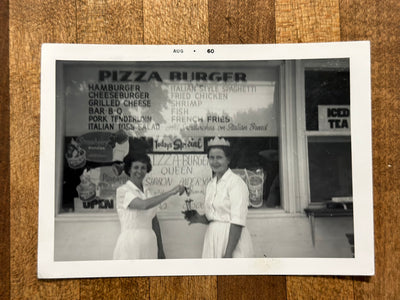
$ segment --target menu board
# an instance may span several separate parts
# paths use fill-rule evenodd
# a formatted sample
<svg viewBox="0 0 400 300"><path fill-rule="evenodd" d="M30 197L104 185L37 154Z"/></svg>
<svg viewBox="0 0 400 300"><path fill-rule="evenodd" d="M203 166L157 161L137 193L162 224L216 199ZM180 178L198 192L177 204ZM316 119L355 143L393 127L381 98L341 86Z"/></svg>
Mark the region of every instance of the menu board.
<svg viewBox="0 0 400 300"><path fill-rule="evenodd" d="M78 64L59 62L63 69L64 79L63 94L65 109L65 131L67 136L75 136L94 131L115 132L122 129L132 136L146 136L161 139L170 136L185 138L208 136L277 136L277 117L274 104L277 97L277 85L278 71L276 67L251 66L251 63L231 65L212 63L208 68L202 67L196 68L185 62L168 66L164 63L138 63L102 64L96 63Z"/></svg>

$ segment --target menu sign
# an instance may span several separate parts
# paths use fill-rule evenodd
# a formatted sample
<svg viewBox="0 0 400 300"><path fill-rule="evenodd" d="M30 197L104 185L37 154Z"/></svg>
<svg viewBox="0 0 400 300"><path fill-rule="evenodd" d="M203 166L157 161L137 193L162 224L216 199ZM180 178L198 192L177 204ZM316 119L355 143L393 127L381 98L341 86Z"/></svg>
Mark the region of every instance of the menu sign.
<svg viewBox="0 0 400 300"><path fill-rule="evenodd" d="M149 63L145 65L134 63L116 63L106 69L101 63L79 64L70 63L62 64L64 75L63 89L66 106L66 136L79 136L88 132L114 132L122 130L131 136L143 136L152 137L157 140L156 151L169 151L168 144L175 143L176 151L197 151L201 148L199 137L220 135L225 136L277 136L277 117L274 104L277 98L277 88L278 68L256 68L240 64L229 66L215 63L212 68L195 68L188 63L180 63L180 71L166 63ZM179 146L179 138L182 142Z"/></svg>

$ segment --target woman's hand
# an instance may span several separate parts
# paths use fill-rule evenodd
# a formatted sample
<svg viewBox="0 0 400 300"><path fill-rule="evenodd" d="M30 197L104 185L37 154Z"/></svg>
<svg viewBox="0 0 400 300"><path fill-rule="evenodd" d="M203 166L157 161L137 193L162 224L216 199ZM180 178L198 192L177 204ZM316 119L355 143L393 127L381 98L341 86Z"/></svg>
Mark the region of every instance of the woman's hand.
<svg viewBox="0 0 400 300"><path fill-rule="evenodd" d="M182 212L185 216L185 218L188 222L189 220L189 225L193 223L199 223L199 213L195 210L187 210Z"/></svg>
<svg viewBox="0 0 400 300"><path fill-rule="evenodd" d="M175 186L171 191L172 196L173 195L179 193L179 195L182 195L186 190L185 186L184 186L180 184L180 185Z"/></svg>
<svg viewBox="0 0 400 300"><path fill-rule="evenodd" d="M198 210L192 210L188 211L185 211L181 212L185 215L185 219L189 222L189 225L196 223L207 224L209 223L205 215L201 215L196 211Z"/></svg>

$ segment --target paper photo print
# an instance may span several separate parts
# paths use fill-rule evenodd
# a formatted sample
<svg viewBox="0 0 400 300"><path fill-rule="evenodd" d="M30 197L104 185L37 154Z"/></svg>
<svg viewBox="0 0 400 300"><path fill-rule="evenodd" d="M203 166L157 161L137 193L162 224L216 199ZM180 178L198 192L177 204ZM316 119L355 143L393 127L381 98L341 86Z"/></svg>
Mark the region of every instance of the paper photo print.
<svg viewBox="0 0 400 300"><path fill-rule="evenodd" d="M257 274L374 275L371 140L370 51L368 42L347 42L291 45L196 45L156 46L44 44L42 50L41 129L38 278L56 278L140 276Z"/></svg>

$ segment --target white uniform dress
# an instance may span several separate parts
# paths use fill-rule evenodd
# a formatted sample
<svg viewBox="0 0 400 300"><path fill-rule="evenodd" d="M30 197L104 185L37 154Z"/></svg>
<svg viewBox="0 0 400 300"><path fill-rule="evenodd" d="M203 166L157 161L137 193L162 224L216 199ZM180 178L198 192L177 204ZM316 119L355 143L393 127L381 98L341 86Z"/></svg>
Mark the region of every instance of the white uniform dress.
<svg viewBox="0 0 400 300"><path fill-rule="evenodd" d="M246 226L246 219L248 210L249 196L249 192L246 183L237 175L228 169L218 182L218 184L215 176L207 186L205 200L205 213L207 218L210 222L205 235L202 256L204 258L222 258L225 253L229 237L230 225L235 224L243 226L239 241L233 253L233 258L244 258L253 257L253 247L251 238L248 230Z"/></svg>
<svg viewBox="0 0 400 300"><path fill-rule="evenodd" d="M129 260L130 259L157 259L157 254L158 252L156 235L152 228L152 220L156 215L157 207L146 210L142 210L132 209L128 207L131 201L135 198L139 198L144 201L151 196L148 190L145 188L143 193L138 187L129 180L125 184L119 187L116 191L117 210L121 227L121 231L116 244L113 255L113 259Z"/></svg>

